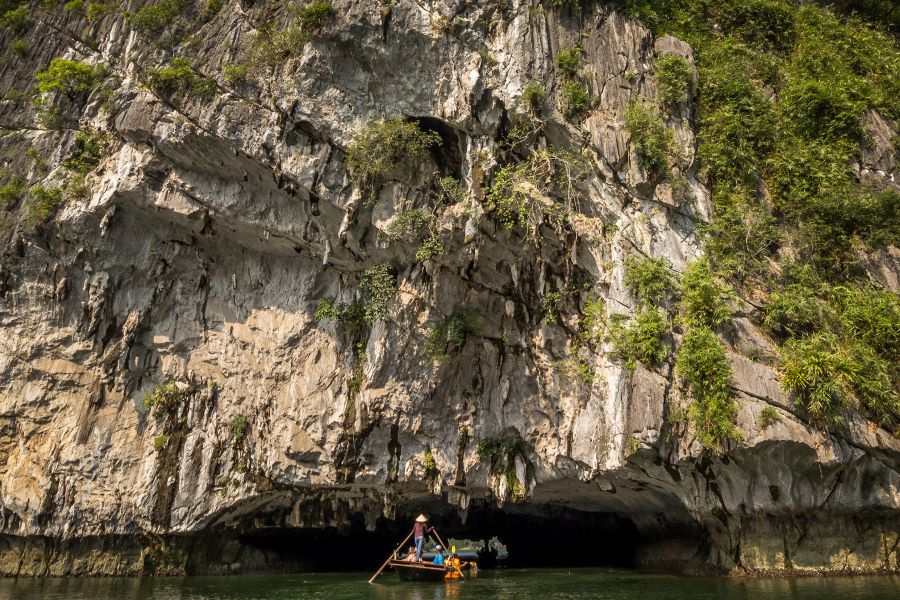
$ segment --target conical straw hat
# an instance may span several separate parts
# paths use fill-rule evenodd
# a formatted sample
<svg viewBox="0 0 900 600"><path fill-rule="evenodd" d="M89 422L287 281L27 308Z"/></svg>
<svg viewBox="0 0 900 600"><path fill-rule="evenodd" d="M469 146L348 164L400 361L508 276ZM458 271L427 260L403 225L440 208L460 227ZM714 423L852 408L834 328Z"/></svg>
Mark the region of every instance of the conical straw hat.
<svg viewBox="0 0 900 600"><path fill-rule="evenodd" d="M420 522L422 523L427 522L428 519L427 518L424 514L420 514L416 519L416 522Z"/></svg>

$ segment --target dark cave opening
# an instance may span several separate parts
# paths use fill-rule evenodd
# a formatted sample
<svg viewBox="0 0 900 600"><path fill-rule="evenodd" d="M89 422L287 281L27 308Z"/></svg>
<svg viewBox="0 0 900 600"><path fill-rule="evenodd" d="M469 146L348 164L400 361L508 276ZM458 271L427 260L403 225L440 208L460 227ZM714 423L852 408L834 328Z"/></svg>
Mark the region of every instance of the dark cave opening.
<svg viewBox="0 0 900 600"><path fill-rule="evenodd" d="M631 568L635 566L635 556L641 541L637 527L630 519L611 513L588 512L553 506L535 506L526 511L503 509L487 503L471 507L464 522L456 513L433 511L431 522L443 540L456 539L483 540L495 537L506 546L509 554L503 564L510 567L608 567ZM306 571L354 571L375 570L408 534L416 514L429 511L427 506L420 506L415 510L399 510L395 520L379 518L374 531L368 530L362 515L354 516L345 527L305 528L274 527L254 529L243 534L239 541L264 553L269 563L287 569Z"/></svg>
<svg viewBox="0 0 900 600"><path fill-rule="evenodd" d="M440 171L442 176L450 176L460 181L462 175L461 170L463 155L463 150L460 138L460 132L443 120L433 117L422 116L409 119L418 124L419 128L423 131L437 133L440 137L441 143L431 148L431 152Z"/></svg>

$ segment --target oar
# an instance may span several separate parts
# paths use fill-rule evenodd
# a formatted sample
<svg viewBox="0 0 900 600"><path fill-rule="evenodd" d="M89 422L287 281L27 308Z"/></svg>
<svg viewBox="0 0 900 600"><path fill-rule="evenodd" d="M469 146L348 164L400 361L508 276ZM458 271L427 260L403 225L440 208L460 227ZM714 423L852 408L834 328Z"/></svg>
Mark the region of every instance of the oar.
<svg viewBox="0 0 900 600"><path fill-rule="evenodd" d="M381 566L368 582L371 585L377 577L384 569L390 562L394 556L408 541L413 534L412 530L401 544L390 554L388 558Z"/></svg>
<svg viewBox="0 0 900 600"><path fill-rule="evenodd" d="M443 548L449 552L450 548L446 545L437 532L436 529L432 528L432 531L440 543Z"/></svg>

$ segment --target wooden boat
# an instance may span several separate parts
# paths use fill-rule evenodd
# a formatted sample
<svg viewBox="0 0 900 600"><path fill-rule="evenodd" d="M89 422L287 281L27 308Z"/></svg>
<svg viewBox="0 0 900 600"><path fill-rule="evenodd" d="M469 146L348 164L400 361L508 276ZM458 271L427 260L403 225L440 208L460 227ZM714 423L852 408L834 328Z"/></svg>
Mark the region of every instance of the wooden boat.
<svg viewBox="0 0 900 600"><path fill-rule="evenodd" d="M429 561L417 562L397 559L398 553L413 536L413 532L410 532L401 544L391 554L378 570L369 580L370 584L374 583L375 579L389 566L396 571L400 580L417 582L438 581L457 579L465 579L460 568L449 568L445 565L436 565ZM443 548L448 548L436 531L431 529Z"/></svg>
<svg viewBox="0 0 900 600"><path fill-rule="evenodd" d="M428 581L442 581L447 573L447 569L442 565L436 565L425 562L415 562L391 559L389 566L395 570L402 581L413 581L417 582Z"/></svg>

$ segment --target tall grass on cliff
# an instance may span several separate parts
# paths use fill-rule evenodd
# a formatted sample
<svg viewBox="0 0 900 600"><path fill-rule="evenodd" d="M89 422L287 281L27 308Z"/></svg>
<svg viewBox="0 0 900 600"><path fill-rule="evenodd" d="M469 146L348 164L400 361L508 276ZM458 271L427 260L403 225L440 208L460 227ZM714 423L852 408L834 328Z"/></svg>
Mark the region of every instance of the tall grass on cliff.
<svg viewBox="0 0 900 600"><path fill-rule="evenodd" d="M867 252L900 242L900 192L882 179L860 177L856 170L864 143L869 143L865 123L876 111L895 126L900 116L900 49L896 38L880 28L892 26L891 13L857 3L861 17L824 6L850 7L847 2L798 3L785 0L624 0L625 15L642 20L658 35L672 34L692 44L701 78L696 92L699 153L703 175L712 193L713 220L705 229L706 248L713 270L731 280L740 294L753 295L765 308L765 321L782 345L779 355L784 387L813 421L836 429L848 411L861 411L900 435L900 364L890 345L849 324L833 295L838 287L865 322L880 319L886 305L894 306L898 297L870 285L859 259ZM848 361L867 366L850 371ZM785 266L783 256L791 256L794 267ZM805 271L800 279L788 272Z"/></svg>

